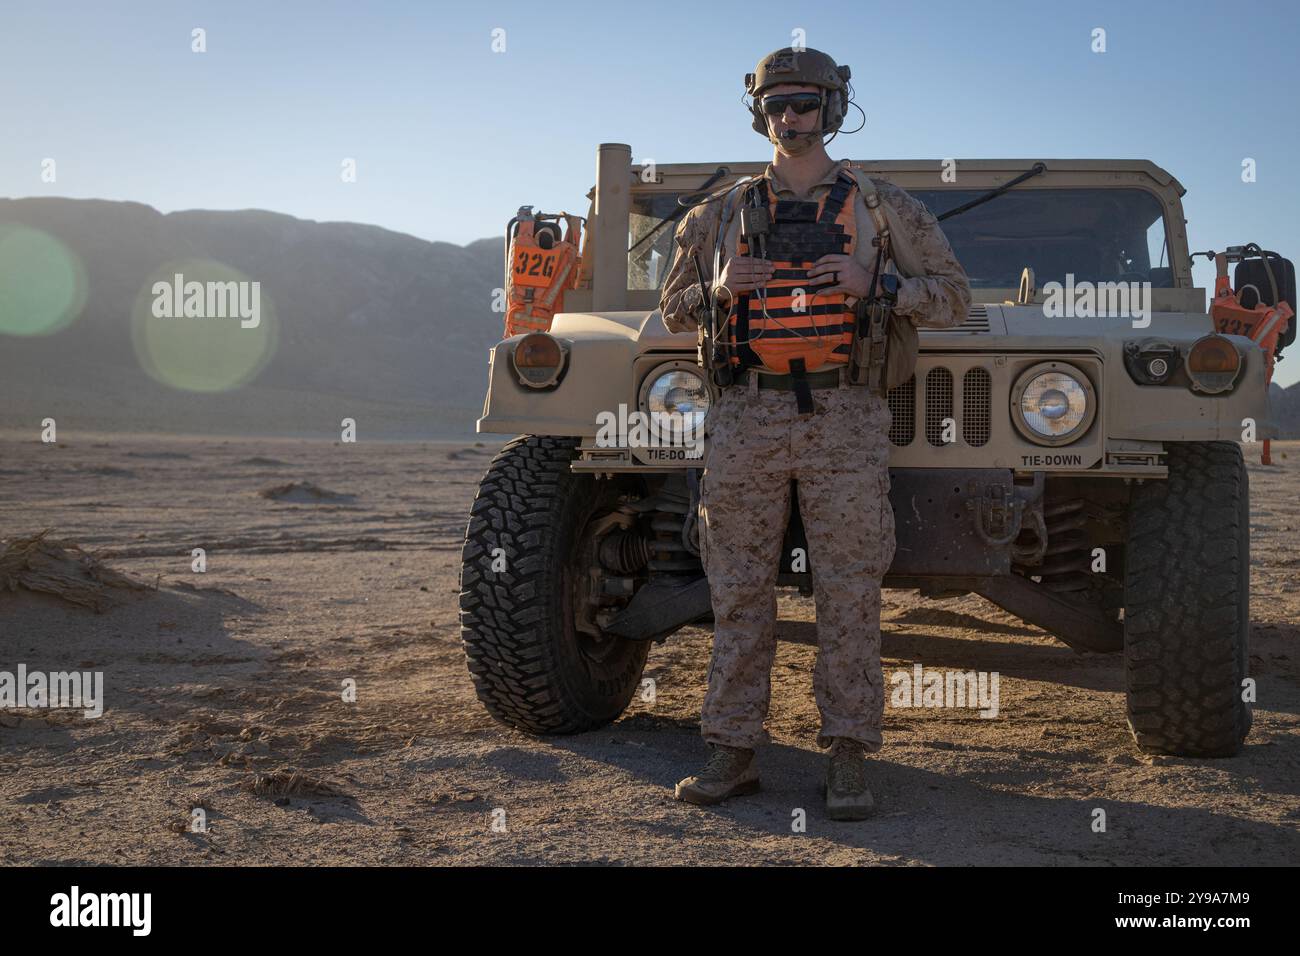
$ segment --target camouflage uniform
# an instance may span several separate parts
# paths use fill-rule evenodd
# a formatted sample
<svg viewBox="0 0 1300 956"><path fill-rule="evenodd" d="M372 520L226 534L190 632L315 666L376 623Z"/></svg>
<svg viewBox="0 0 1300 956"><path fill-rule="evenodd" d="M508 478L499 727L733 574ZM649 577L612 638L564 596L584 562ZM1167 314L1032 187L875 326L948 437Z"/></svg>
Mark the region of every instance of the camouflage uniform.
<svg viewBox="0 0 1300 956"><path fill-rule="evenodd" d="M822 722L817 744L826 749L834 736L856 739L870 752L880 750L884 692L880 655L881 580L895 553L894 516L888 499L889 411L885 400L863 388L847 386L842 373L839 388L813 388L815 412L799 416L793 392L758 388L756 381L726 389L709 415L709 458L701 489L702 548L715 617L714 646L701 722L705 741L750 749L769 738L763 725L770 701L770 673L775 651L775 582L790 511L790 481L797 480L800 511L808 542L808 562L816 597L818 647L814 687ZM970 285L934 218L922 204L895 186L876 180L877 191L904 223L925 267L925 276L901 279L896 314L918 325L947 328L964 320L970 305ZM691 259L697 248L709 270L721 203L696 206L677 229L680 252L662 288L661 311L670 331L695 330L701 296ZM779 197L819 200L844 165L838 164L804 196L795 195L769 165L765 173ZM871 271L874 223L858 205L856 257ZM730 230L722 261L734 252Z"/></svg>

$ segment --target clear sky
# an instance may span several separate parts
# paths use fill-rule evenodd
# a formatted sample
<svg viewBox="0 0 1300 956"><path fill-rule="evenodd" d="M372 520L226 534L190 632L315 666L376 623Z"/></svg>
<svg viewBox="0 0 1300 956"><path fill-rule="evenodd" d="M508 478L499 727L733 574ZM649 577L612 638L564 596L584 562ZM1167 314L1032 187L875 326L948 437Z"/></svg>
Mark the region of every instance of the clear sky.
<svg viewBox="0 0 1300 956"><path fill-rule="evenodd" d="M959 2L574 2L245 2L0 0L0 196L54 195L143 201L162 210L266 208L310 219L360 221L455 244L500 233L519 204L584 213L599 141L628 142L638 162L768 160L772 148L752 130L741 103L742 78L765 52L790 44L794 31L851 68L867 128L830 144L831 155L853 158L1148 158L1172 172L1189 191L1184 200L1194 250L1252 241L1300 260L1300 125L1296 100L1300 7L1294 2ZM1278 366L1277 382L1300 381L1299 353ZM205 29L207 53L191 52L193 29ZM55 159L56 182L42 182L42 160ZM1241 181L1245 158L1255 159L1257 182ZM356 160L356 182L342 182L342 162ZM1094 28L1105 29L1105 53L1092 52ZM1213 285L1210 266L1197 265L1198 285ZM493 51L496 30L504 31L504 52Z"/></svg>

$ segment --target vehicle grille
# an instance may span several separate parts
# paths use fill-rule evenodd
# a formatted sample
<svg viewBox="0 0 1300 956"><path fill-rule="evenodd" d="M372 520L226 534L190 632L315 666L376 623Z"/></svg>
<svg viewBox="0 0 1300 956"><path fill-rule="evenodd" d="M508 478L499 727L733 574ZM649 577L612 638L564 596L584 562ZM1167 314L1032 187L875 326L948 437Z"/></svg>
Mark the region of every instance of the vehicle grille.
<svg viewBox="0 0 1300 956"><path fill-rule="evenodd" d="M953 376L950 370L941 366L930 369L926 376L925 413L925 439L932 445L938 447L946 444L943 438L944 420L953 418Z"/></svg>
<svg viewBox="0 0 1300 956"><path fill-rule="evenodd" d="M976 366L967 370L963 377L963 422L962 426L963 438L969 446L983 446L988 442L990 434L991 392L991 377L987 369Z"/></svg>
<svg viewBox="0 0 1300 956"><path fill-rule="evenodd" d="M916 380L914 374L904 383L888 391L887 402L892 417L889 433L889 440L896 446L906 446L911 444L915 436Z"/></svg>
<svg viewBox="0 0 1300 956"><path fill-rule="evenodd" d="M943 447L944 419L956 419L955 410L959 405L961 411L959 441L970 447L982 447L991 440L992 395L992 374L984 366L973 366L957 372L943 365L935 365L927 369L918 370L924 380L924 438L933 447ZM892 418L889 434L890 442L897 447L909 447L917 438L918 379L914 374L908 381L890 390L887 399ZM955 393L958 374L960 378L960 396Z"/></svg>
<svg viewBox="0 0 1300 956"><path fill-rule="evenodd" d="M981 304L972 306L968 315L962 323L954 327L938 329L934 328L918 328L919 335L923 337L930 335L973 334L982 334L990 332L990 325L987 307Z"/></svg>

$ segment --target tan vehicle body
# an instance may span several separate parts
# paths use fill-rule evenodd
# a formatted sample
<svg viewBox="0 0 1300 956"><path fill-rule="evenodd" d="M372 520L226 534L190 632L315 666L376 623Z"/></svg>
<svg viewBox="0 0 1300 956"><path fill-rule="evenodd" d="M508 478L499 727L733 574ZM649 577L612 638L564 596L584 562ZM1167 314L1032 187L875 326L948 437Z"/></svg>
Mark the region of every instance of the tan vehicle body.
<svg viewBox="0 0 1300 956"><path fill-rule="evenodd" d="M996 467L1027 471L1086 471L1104 474L1158 476L1164 472L1158 461L1162 441L1241 440L1245 421L1254 421L1256 439L1278 437L1269 413L1263 353L1245 338L1233 338L1248 353L1240 384L1225 396L1198 395L1185 388L1137 385L1123 370L1123 343L1154 336L1186 346L1213 330L1204 289L1194 287L1179 182L1151 162L1120 160L1047 160L1048 172L1018 186L1016 190L1128 186L1149 191L1164 206L1173 288L1152 289L1150 326L1136 329L1129 318L1045 317L1041 304L1014 305L1019 289L975 289L973 311L965 323L950 330L921 330L915 402L908 406L919 423L927 419L927 373L939 365L950 369L959 382L970 367L982 366L991 374L993 403L986 438L978 447L965 441L967 408L958 395L951 410L957 433L956 442L932 444L918 427L905 443L896 401L892 467ZM643 380L669 360L695 361L697 341L694 333L670 333L659 318L657 290L627 288L626 224L633 194L679 194L695 190L718 168L717 164L657 165L650 176L629 162L628 148L609 144L600 149L590 239L587 287L568 292L565 312L556 316L551 332L570 350L564 379L556 389L543 392L521 385L508 360L518 337L502 341L491 352L488 392L478 432L596 437L598 413L637 407ZM1088 374L1100 402L1091 432L1065 451L1051 448L1054 464L1040 465L1045 449L1024 439L1013 426L1006 403L1017 375L1032 364L1066 358ZM855 161L871 175L905 188L981 190L995 188L1029 167L1028 160L958 160L956 183L941 182L941 161ZM585 444L577 469L605 472L634 468L686 467L698 463ZM764 163L725 164L735 177L761 174Z"/></svg>
<svg viewBox="0 0 1300 956"><path fill-rule="evenodd" d="M1218 757L1234 754L1250 728L1250 708L1241 692L1249 661L1249 492L1242 445L1278 436L1267 398L1265 353L1246 337L1215 340L1205 290L1194 286L1179 182L1151 162L1130 160L860 161L866 172L969 218L940 223L971 277L973 309L956 328L920 330L915 376L890 391L891 490L898 548L883 585L942 597L975 592L1081 650L1125 653L1128 721L1138 746L1149 752ZM612 721L632 699L651 643L712 614L707 583L699 558L698 473L707 463L707 414L703 446L610 439L609 419L680 393L699 403L704 397L696 333L671 333L660 318L658 287L671 262L676 196L711 193L764 170L763 163L632 165L629 146L600 145L582 269L548 335L531 342L525 369L515 368L518 335L493 346L480 431L513 435L484 476L468 525L462 572L461 630L479 697L498 720L535 733L571 733ZM1065 272L1068 289L1076 262L1102 286L1144 278L1145 306L1055 317L1062 283L1038 281L1016 256ZM796 489L777 577L781 585L812 587ZM1061 415L1060 388L1069 391L1069 431L1050 436L1028 424L1020 396L1039 372L1049 372L1028 409L1035 416ZM1236 349L1236 379L1213 378ZM985 195L1019 176L1021 180L993 199ZM1019 273L1020 288L992 287ZM935 192L963 190L947 202Z"/></svg>

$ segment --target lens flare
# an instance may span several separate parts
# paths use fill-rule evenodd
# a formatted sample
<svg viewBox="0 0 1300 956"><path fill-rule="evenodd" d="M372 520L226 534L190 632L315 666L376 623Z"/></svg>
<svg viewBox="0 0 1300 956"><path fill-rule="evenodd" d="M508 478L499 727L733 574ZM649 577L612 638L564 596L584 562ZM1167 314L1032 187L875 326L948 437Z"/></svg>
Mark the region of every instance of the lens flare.
<svg viewBox="0 0 1300 956"><path fill-rule="evenodd" d="M211 260L192 259L166 263L152 272L139 292L131 318L132 341L141 366L157 381L183 391L207 393L228 391L249 383L273 357L279 340L278 320L273 304L261 285L229 265Z"/></svg>
<svg viewBox="0 0 1300 956"><path fill-rule="evenodd" d="M86 303L86 280L84 267L76 254L51 234L16 223L0 223L0 334L20 336L38 336L52 334L70 325L81 315Z"/></svg>

